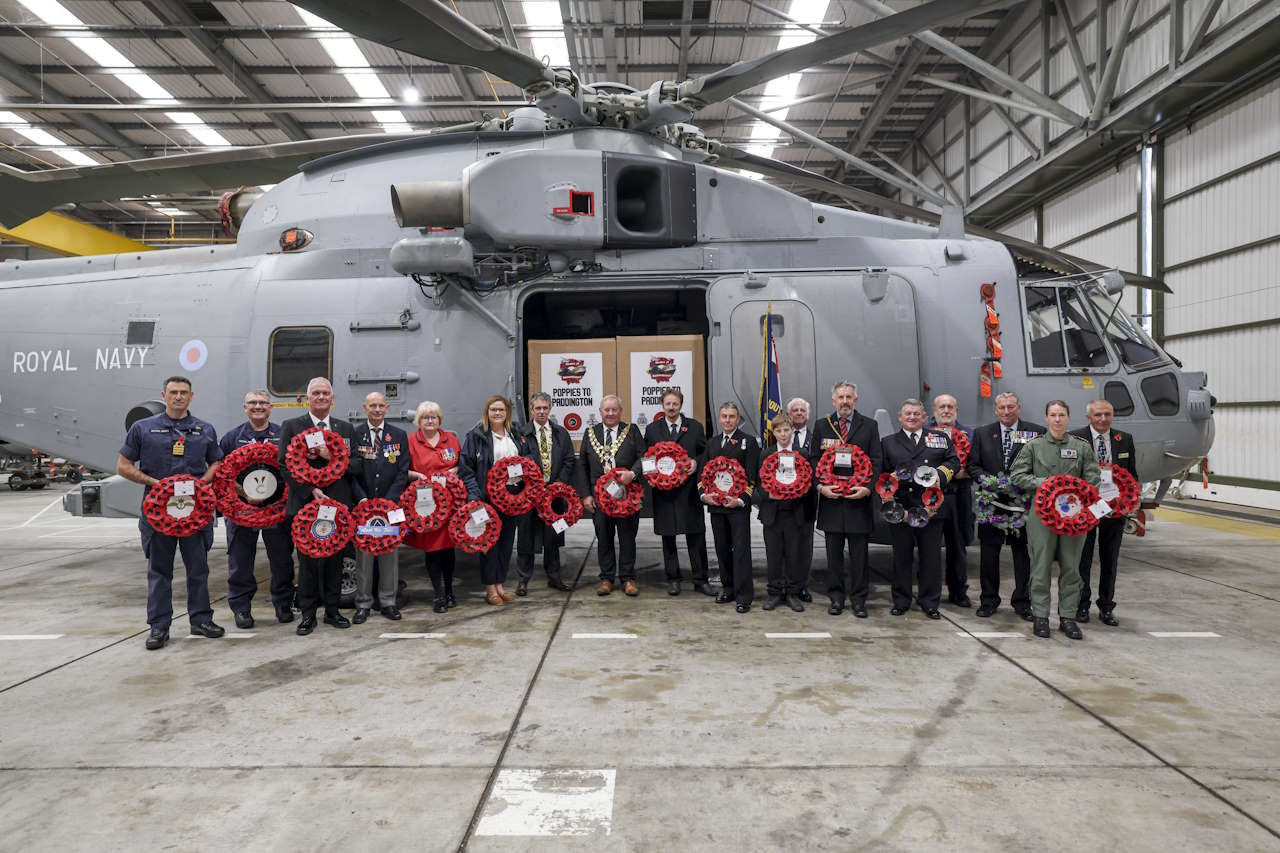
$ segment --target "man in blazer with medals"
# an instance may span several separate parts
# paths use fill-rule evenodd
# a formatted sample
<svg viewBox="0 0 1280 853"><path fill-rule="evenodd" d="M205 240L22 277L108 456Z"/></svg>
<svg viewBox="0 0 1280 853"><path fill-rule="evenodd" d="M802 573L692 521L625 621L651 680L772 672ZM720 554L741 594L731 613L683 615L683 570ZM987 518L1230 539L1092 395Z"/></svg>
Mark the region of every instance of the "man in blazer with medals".
<svg viewBox="0 0 1280 853"><path fill-rule="evenodd" d="M899 408L899 422L902 428L882 441L883 471L903 471L896 499L909 515L927 517L927 523L914 527L906 520L891 526L893 552L892 615L902 615L911 607L913 551L917 552L916 599L922 611L931 619L939 619L942 584L941 546L943 525L948 509L945 501L930 518L924 508L922 497L926 488L932 484L945 491L960 468L948 431L925 428L925 406L919 399L909 398Z"/></svg>
<svg viewBox="0 0 1280 853"><path fill-rule="evenodd" d="M371 498L383 498L397 503L407 486L410 463L408 439L404 431L385 422L387 402L382 392L372 392L365 397L364 408L368 419L355 427L355 455L361 459L361 474L353 480L353 492L357 503ZM373 602L372 588L375 560L379 574L378 595L381 615L396 622L402 616L395 605L399 584L398 559L399 553L397 549L379 556L361 552L357 554L357 576L356 609L351 620L357 625L367 621Z"/></svg>
<svg viewBox="0 0 1280 853"><path fill-rule="evenodd" d="M326 497L351 507L353 503L353 481L361 476L362 461L353 448L354 430L349 422L332 416L333 392L328 378L316 377L309 382L307 388L308 411L301 416L282 422L279 463L289 489L286 511L290 526L294 517L307 503ZM322 488L299 482L287 471L286 456L293 437L313 427L327 429L341 436L352 450L347 471L333 483ZM308 557L298 552L299 604L302 614L295 633L303 637L316 629L316 609L323 603L325 613L324 622L336 628L348 628L351 623L339 613L342 552L327 558ZM313 467L322 467L328 462L328 449L322 445L308 454Z"/></svg>
<svg viewBox="0 0 1280 853"><path fill-rule="evenodd" d="M674 442L684 449L689 457L690 476L677 488L670 490L651 489L654 533L661 537L664 569L670 595L678 595L681 590L681 578L676 536L683 535L691 567L690 573L695 591L713 597L715 593L709 585L705 514L698 495L696 473L698 460L706 448L705 430L699 421L681 415L685 397L680 389L670 387L662 395L663 417L653 421L646 427L644 436L646 449L665 441Z"/></svg>
<svg viewBox="0 0 1280 853"><path fill-rule="evenodd" d="M966 548L973 542L975 522L972 483L963 465L958 472L946 497L947 507L943 527L943 536L945 548L944 575L950 603L960 607L971 607L971 602L967 594L968 586ZM951 394L939 394L934 397L930 426L948 431L953 427L963 433L972 446L973 430L958 421L958 401Z"/></svg>
<svg viewBox="0 0 1280 853"><path fill-rule="evenodd" d="M1114 615L1115 600L1114 596L1119 554L1125 525L1124 517L1107 517L1100 520L1097 526L1086 535L1080 562L1081 592L1075 621L1086 623L1090 621L1090 600L1092 593L1090 579L1095 541L1097 546L1100 569L1097 603L1100 613L1100 621L1109 626L1118 626L1118 621ZM1111 429L1114 410L1112 404L1104 399L1095 399L1088 404L1087 411L1089 425L1072 433L1090 443L1099 464L1108 464L1125 469L1138 483L1135 449L1130 435ZM1109 473L1104 471L1102 488L1107 490ZM1115 495L1102 495L1106 499Z"/></svg>
<svg viewBox="0 0 1280 853"><path fill-rule="evenodd" d="M593 491L596 483L603 474L617 467L630 469L619 478L627 485L636 478L645 448L640 430L633 424L621 422L622 405L619 398L609 394L601 402L600 411L603 422L590 427L584 434L574 475L577 491L587 511L592 513L596 532L600 583L597 588L597 595L605 596L611 593L617 580L621 580L625 595L634 596L639 592L636 580L636 539L639 523L639 512L616 520L606 515L594 504ZM617 551L614 541L616 535Z"/></svg>
<svg viewBox="0 0 1280 853"><path fill-rule="evenodd" d="M975 429L967 469L971 478L975 480L984 475L1007 475L1014 461L1028 441L1045 433L1046 427L1022 419L1019 399L1013 392L997 394L993 405L998 421ZM980 546L980 575L981 597L977 616L987 618L996 612L1000 604L1000 552L1003 545L1008 543L1014 566L1014 587L1010 601L1012 607L1024 620L1031 621L1029 584L1030 560L1025 529L1009 532L988 524L978 524L977 533Z"/></svg>
<svg viewBox="0 0 1280 853"><path fill-rule="evenodd" d="M827 487L816 484L817 501L815 511L817 529L824 531L827 564L827 593L830 599L829 615L840 615L843 611L847 595L850 608L857 618L867 618L866 602L869 592L868 540L874 528L872 489L881 469L881 443L876 422L856 411L857 387L853 382L840 380L832 388L832 413L814 424L808 442L809 458L815 472L823 455L828 449L840 445L860 447L872 464L872 481L845 497ZM847 548L850 584L845 586L845 554ZM837 467L835 473L848 476L853 471Z"/></svg>
<svg viewBox="0 0 1280 853"><path fill-rule="evenodd" d="M550 420L551 404L550 394L539 392L530 397L530 422L524 430L526 448L532 451L542 471L544 482L571 484L577 457L573 449L572 440L567 430ZM560 548L564 545L564 533L558 533L541 521L536 509L521 518L517 548L517 596L526 596L532 575L535 553L542 551L544 571L550 588L568 592L570 588L561 578Z"/></svg>
<svg viewBox="0 0 1280 853"><path fill-rule="evenodd" d="M812 567L814 532L819 496L815 488L806 495L804 506L804 522L801 533L803 540L799 547L803 568L804 581L797 595L803 603L812 602L812 596L808 588ZM813 429L809 421L811 410L809 402L798 396L787 403L787 413L793 425L793 444L806 458L810 457L813 440Z"/></svg>
<svg viewBox="0 0 1280 853"><path fill-rule="evenodd" d="M722 591L716 599L717 603L735 602L738 614L750 611L754 595L750 533L750 520L754 489L758 478L760 458L760 446L756 439L740 429L741 413L735 403L727 402L720 406L718 414L721 431L709 439L699 466L699 473L713 459L723 456L735 459L743 466L747 487L736 506L728 507L715 503L702 489L699 476L698 490L702 493L702 501L709 506L714 543L720 569Z"/></svg>

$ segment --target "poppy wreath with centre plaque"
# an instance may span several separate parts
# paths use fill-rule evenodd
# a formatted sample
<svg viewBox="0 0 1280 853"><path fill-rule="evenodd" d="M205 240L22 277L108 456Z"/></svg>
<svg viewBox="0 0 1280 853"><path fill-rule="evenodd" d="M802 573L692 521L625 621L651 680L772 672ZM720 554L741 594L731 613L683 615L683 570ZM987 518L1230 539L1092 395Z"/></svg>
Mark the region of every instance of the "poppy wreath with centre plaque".
<svg viewBox="0 0 1280 853"><path fill-rule="evenodd" d="M1034 503L1037 515L1048 529L1057 534L1073 536L1082 535L1094 528L1099 520L1087 508L1101 500L1096 487L1084 480L1071 475L1059 474L1047 478L1037 490ZM1063 515L1057 508L1058 500L1073 496L1080 504L1079 511L1069 517Z"/></svg>
<svg viewBox="0 0 1280 853"><path fill-rule="evenodd" d="M148 523L158 533L178 538L185 538L207 527L212 520L216 509L216 499L210 486L202 480L186 474L179 474L162 479L149 490L143 502L143 512ZM175 492L179 483L192 483L192 495L175 496Z"/></svg>
<svg viewBox="0 0 1280 853"><path fill-rule="evenodd" d="M261 529L276 526L285 520L288 494L288 486L284 482L279 497L271 503L257 505L249 503L236 489L240 476L251 467L259 465L270 467L279 475L278 448L271 442L256 442L238 448L224 458L213 479L212 486L218 509L231 523L244 528Z"/></svg>
<svg viewBox="0 0 1280 853"><path fill-rule="evenodd" d="M291 533L295 546L300 553L313 558L325 558L338 553L350 542L355 533L355 523L350 510L345 505L333 500L326 499L313 501L305 505L294 517L291 528ZM333 507L336 515L332 521L320 521L318 517L321 507Z"/></svg>
<svg viewBox="0 0 1280 853"><path fill-rule="evenodd" d="M705 465L700 478L700 483L704 495L709 496L715 504L725 507L731 507L746 493L747 481L745 469L738 460L725 456L719 456L712 459ZM717 484L717 480L721 474L728 474L731 481L729 490L722 490Z"/></svg>
<svg viewBox="0 0 1280 853"><path fill-rule="evenodd" d="M491 505L482 501L469 501L458 507L450 519L448 529L456 547L467 553L475 554L488 552L498 540L502 527L502 522L497 510ZM474 526L480 523L473 521L473 514L482 508L489 516L483 523L483 527L477 531Z"/></svg>
<svg viewBox="0 0 1280 853"><path fill-rule="evenodd" d="M949 429L953 446L962 468L966 466L971 450L971 443L964 431L952 425Z"/></svg>
<svg viewBox="0 0 1280 853"><path fill-rule="evenodd" d="M406 514L406 523L412 531L419 533L433 532L443 527L449 522L454 506L458 503L452 490L442 482L430 479L414 481L402 494L400 504ZM417 506L421 492L430 488L433 510L425 516L419 512Z"/></svg>
<svg viewBox="0 0 1280 853"><path fill-rule="evenodd" d="M941 489L936 486L925 488L921 496L921 502L925 509L932 515L941 507L944 501L944 495Z"/></svg>
<svg viewBox="0 0 1280 853"><path fill-rule="evenodd" d="M593 491L595 503L604 514L612 518L623 518L639 513L643 498L643 487L637 479L633 479L631 483L624 486L619 477L630 469L618 467L610 470L601 475L596 482ZM616 498L609 494L607 487L613 482L626 489L623 498Z"/></svg>
<svg viewBox="0 0 1280 853"><path fill-rule="evenodd" d="M535 507L544 486L542 469L534 460L520 456L509 456L495 461L486 476L486 490L490 503L500 512L508 516L517 516L525 514ZM509 469L512 465L521 467L520 488L514 492L510 490L509 485L512 481L509 475Z"/></svg>
<svg viewBox="0 0 1280 853"><path fill-rule="evenodd" d="M345 439L335 431L313 427L298 434L292 438L286 451L286 466L290 474L298 481L322 488L335 482L346 472L350 456L350 450ZM327 464L321 467L312 466L307 454L306 436L322 432L324 441L330 455Z"/></svg>
<svg viewBox="0 0 1280 853"><path fill-rule="evenodd" d="M537 506L538 517L547 525L553 525L558 521L563 520L567 525L571 526L579 521L583 513L583 506L581 500L574 489L568 484L559 482L546 484ZM555 509L556 501L565 501L565 508L562 512Z"/></svg>
<svg viewBox="0 0 1280 853"><path fill-rule="evenodd" d="M1109 502L1113 517L1119 517L1131 514L1139 508L1141 492L1141 486L1127 469L1108 463L1102 463L1099 468L1111 470L1114 485L1119 489L1120 494Z"/></svg>
<svg viewBox="0 0 1280 853"><path fill-rule="evenodd" d="M865 486L870 482L873 471L871 460L862 448L855 445L835 445L830 447L822 454L817 467L817 477L820 484L829 487L841 495L849 495L856 489ZM838 452L850 452L852 459L853 474L849 475L839 475L834 472L835 458Z"/></svg>
<svg viewBox="0 0 1280 853"><path fill-rule="evenodd" d="M393 523L388 516L394 512L403 513L407 521L408 513L397 503L385 498L373 498L361 502L353 509L353 517L356 524L355 545L358 550L373 555L381 555L391 553L400 545L409 529L409 525L404 521ZM376 519L381 519L387 528L396 528L397 532L391 535L367 533L361 533L360 528L367 527Z"/></svg>
<svg viewBox="0 0 1280 853"><path fill-rule="evenodd" d="M776 452L768 457L761 469L761 484L767 494L776 501L792 500L803 496L808 492L812 484L812 467L805 458L798 453L792 453L795 465L795 479L789 484L780 483L777 476L782 452Z"/></svg>
<svg viewBox="0 0 1280 853"><path fill-rule="evenodd" d="M429 475L429 480L445 487L452 495L454 508L460 506L468 500L466 485L453 469L442 473L436 473Z"/></svg>
<svg viewBox="0 0 1280 853"><path fill-rule="evenodd" d="M663 441L657 443L644 454L644 459L653 461L656 467L644 474L646 480L653 488L664 491L679 488L691 475L687 465L689 457L685 449L675 441ZM666 466L663 460L671 460L672 471L668 472L662 471Z"/></svg>
<svg viewBox="0 0 1280 853"><path fill-rule="evenodd" d="M877 494L882 500L887 501L893 500L899 488L899 480L893 472L883 472L876 481L875 490Z"/></svg>

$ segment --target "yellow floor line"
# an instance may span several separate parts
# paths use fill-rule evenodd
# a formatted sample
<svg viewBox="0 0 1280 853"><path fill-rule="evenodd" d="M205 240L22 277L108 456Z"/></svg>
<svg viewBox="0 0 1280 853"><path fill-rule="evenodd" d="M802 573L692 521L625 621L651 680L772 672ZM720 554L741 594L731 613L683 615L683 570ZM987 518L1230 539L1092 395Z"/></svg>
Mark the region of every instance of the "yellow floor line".
<svg viewBox="0 0 1280 853"><path fill-rule="evenodd" d="M1280 527L1204 514L1183 511L1162 507L1153 514L1157 520L1166 520L1227 533L1248 536L1264 540L1280 542Z"/></svg>

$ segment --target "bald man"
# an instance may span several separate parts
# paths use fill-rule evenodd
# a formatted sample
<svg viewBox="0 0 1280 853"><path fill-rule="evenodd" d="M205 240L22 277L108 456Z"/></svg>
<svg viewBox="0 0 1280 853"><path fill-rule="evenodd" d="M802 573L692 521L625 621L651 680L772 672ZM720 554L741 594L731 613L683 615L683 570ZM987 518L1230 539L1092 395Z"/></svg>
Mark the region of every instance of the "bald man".
<svg viewBox="0 0 1280 853"><path fill-rule="evenodd" d="M943 534L946 555L944 573L950 604L966 608L971 607L971 601L967 594L968 585L967 574L966 549L974 539L975 519L973 504L972 482L962 465L946 495L947 508L944 515ZM973 443L973 429L958 422L958 402L951 394L938 394L933 401L932 426L945 429L958 428Z"/></svg>
<svg viewBox="0 0 1280 853"><path fill-rule="evenodd" d="M354 496L357 503L376 498L398 502L407 485L410 462L407 436L404 431L385 422L388 405L385 396L379 392L370 392L364 400L365 421L355 426L355 453L361 460L361 473L353 482ZM378 603L381 614L394 622L402 618L395 604L398 587L398 549L387 554L378 556L362 552L357 555L357 587L353 623L362 624L367 620L374 602L372 593L375 562L378 570Z"/></svg>

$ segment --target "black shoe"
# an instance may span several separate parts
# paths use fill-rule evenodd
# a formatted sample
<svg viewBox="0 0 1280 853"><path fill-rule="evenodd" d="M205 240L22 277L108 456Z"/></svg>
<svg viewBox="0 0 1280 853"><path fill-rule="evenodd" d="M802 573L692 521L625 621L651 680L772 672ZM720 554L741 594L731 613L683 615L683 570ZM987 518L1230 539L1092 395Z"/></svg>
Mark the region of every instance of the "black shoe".
<svg viewBox="0 0 1280 853"><path fill-rule="evenodd" d="M1029 609L1027 610L1019 611L1018 614L1023 621L1033 622L1035 618L1033 612Z"/></svg>
<svg viewBox="0 0 1280 853"><path fill-rule="evenodd" d="M922 608L922 612L931 620L937 620L941 618L940 610L936 609L928 609Z"/></svg>
<svg viewBox="0 0 1280 853"><path fill-rule="evenodd" d="M296 629L296 634L300 636L306 636L313 632L317 625L316 615L313 613L304 613L302 616Z"/></svg>
<svg viewBox="0 0 1280 853"><path fill-rule="evenodd" d="M805 608L803 603L797 595L788 595L786 599L788 606L795 612L803 612Z"/></svg>
<svg viewBox="0 0 1280 853"><path fill-rule="evenodd" d="M354 612L351 622L354 624L364 624L367 620L370 614L370 608L358 607ZM329 623L330 616L326 615L325 622Z"/></svg>
<svg viewBox="0 0 1280 853"><path fill-rule="evenodd" d="M548 578L547 587L561 591L570 591L571 587L558 576Z"/></svg>
<svg viewBox="0 0 1280 853"><path fill-rule="evenodd" d="M192 635L199 635L208 638L219 638L225 635L225 630L211 621L204 623L191 625L190 631Z"/></svg>
<svg viewBox="0 0 1280 853"><path fill-rule="evenodd" d="M969 608L973 605L967 594L962 594L949 597L949 601L952 605L964 608Z"/></svg>
<svg viewBox="0 0 1280 853"><path fill-rule="evenodd" d="M1090 610L1086 607L1082 607L1077 610L1075 621L1077 622L1086 624L1090 622Z"/></svg>
<svg viewBox="0 0 1280 853"><path fill-rule="evenodd" d="M832 599L827 611L829 615L838 616L843 612L843 602Z"/></svg>
<svg viewBox="0 0 1280 853"><path fill-rule="evenodd" d="M1034 627L1033 628L1034 636L1042 638L1049 638L1050 634L1049 621L1047 617L1043 618L1033 616Z"/></svg>
<svg viewBox="0 0 1280 853"><path fill-rule="evenodd" d="M681 591L681 584L679 580L668 581L668 594L672 596L678 596Z"/></svg>
<svg viewBox="0 0 1280 853"><path fill-rule="evenodd" d="M797 595L800 600L805 603L811 603L813 599L812 595L807 587L801 587Z"/></svg>
<svg viewBox="0 0 1280 853"><path fill-rule="evenodd" d="M734 597L729 592L723 591L715 597L715 602L719 604L731 603L735 601Z"/></svg>
<svg viewBox="0 0 1280 853"><path fill-rule="evenodd" d="M442 614L448 612L448 606L445 598L441 597L437 597L434 601L433 608L433 613Z"/></svg>
<svg viewBox="0 0 1280 853"><path fill-rule="evenodd" d="M517 582L516 593L517 596L524 597L528 595L528 581L522 579Z"/></svg>
<svg viewBox="0 0 1280 853"><path fill-rule="evenodd" d="M402 619L402 615L398 608L394 606L382 607L379 613L386 618L393 621L398 621Z"/></svg>
<svg viewBox="0 0 1280 853"><path fill-rule="evenodd" d="M279 623L283 624L288 623L293 621L294 617L291 607L287 605L277 605L275 608L276 617Z"/></svg>
<svg viewBox="0 0 1280 853"><path fill-rule="evenodd" d="M236 611L233 615L236 626L241 629L249 629L253 628L255 623L252 615L248 612L241 613Z"/></svg>
<svg viewBox="0 0 1280 853"><path fill-rule="evenodd" d="M458 603L456 598L453 592L448 592L446 595L446 601L448 608L456 607Z"/></svg>
<svg viewBox="0 0 1280 853"><path fill-rule="evenodd" d="M889 613L893 616L903 616L906 609L894 606Z"/></svg>
<svg viewBox="0 0 1280 853"><path fill-rule="evenodd" d="M1064 618L1060 618L1060 630L1069 638L1073 640L1082 640L1084 635L1074 620Z"/></svg>
<svg viewBox="0 0 1280 853"><path fill-rule="evenodd" d="M1114 615L1113 611L1102 611L1099 618L1102 623L1109 626L1114 627L1118 626L1118 620Z"/></svg>
<svg viewBox="0 0 1280 853"><path fill-rule="evenodd" d="M736 605L736 612L740 614L744 614L750 611L751 607L750 603L742 603Z"/></svg>
<svg viewBox="0 0 1280 853"><path fill-rule="evenodd" d="M783 602L784 597L780 595L770 595L762 605L762 610L767 611L773 611Z"/></svg>
<svg viewBox="0 0 1280 853"><path fill-rule="evenodd" d="M323 619L324 623L340 629L344 629L349 628L352 623L345 617L336 612L331 614L327 613ZM366 608L365 613L367 618L368 611Z"/></svg>
<svg viewBox="0 0 1280 853"><path fill-rule="evenodd" d="M988 618L995 614L997 608L987 605L983 605L976 611L976 615L981 618Z"/></svg>
<svg viewBox="0 0 1280 853"><path fill-rule="evenodd" d="M693 584L693 588L695 592L708 596L716 596L716 592L714 590L708 583L695 581Z"/></svg>
<svg viewBox="0 0 1280 853"><path fill-rule="evenodd" d="M868 618L868 612L865 604L853 604L852 609L853 615L857 618Z"/></svg>
<svg viewBox="0 0 1280 853"><path fill-rule="evenodd" d="M151 628L145 643L146 650L157 650L166 645L169 639L169 629Z"/></svg>

